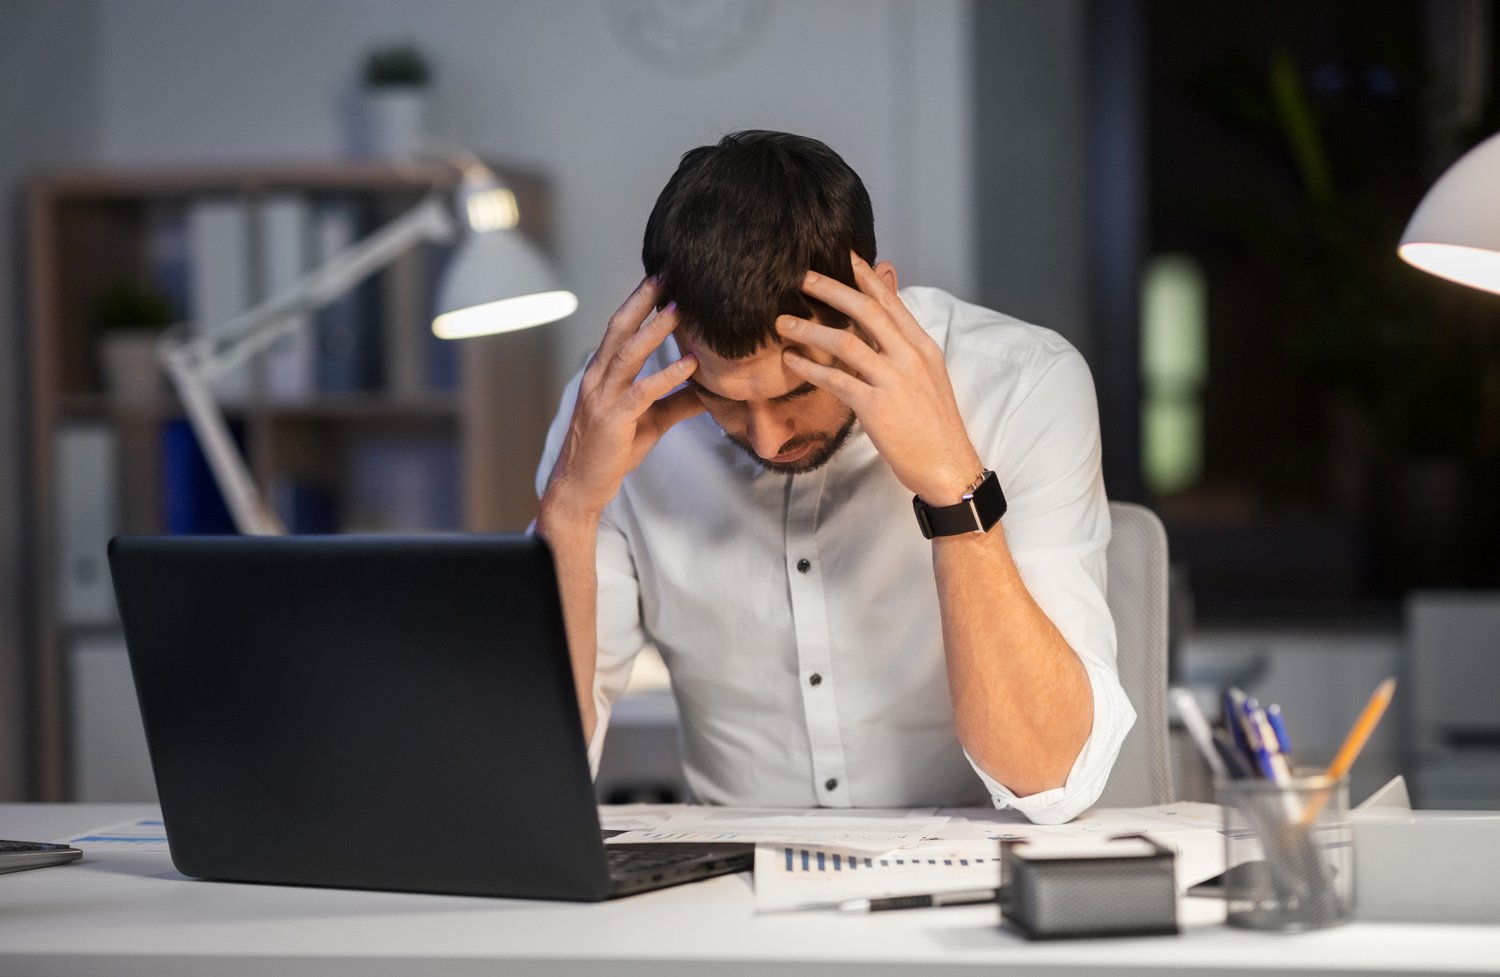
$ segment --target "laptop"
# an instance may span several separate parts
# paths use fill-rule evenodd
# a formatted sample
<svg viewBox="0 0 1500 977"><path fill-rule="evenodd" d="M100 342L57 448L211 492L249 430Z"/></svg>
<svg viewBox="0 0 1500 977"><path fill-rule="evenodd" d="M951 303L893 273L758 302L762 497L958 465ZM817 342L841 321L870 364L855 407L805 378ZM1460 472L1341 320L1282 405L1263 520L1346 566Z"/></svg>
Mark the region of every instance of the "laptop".
<svg viewBox="0 0 1500 977"><path fill-rule="evenodd" d="M109 561L172 859L183 874L216 880L582 901L602 900L750 868L752 846L616 846L603 843L575 694L552 558L543 540L519 536L118 537L109 544Z"/></svg>

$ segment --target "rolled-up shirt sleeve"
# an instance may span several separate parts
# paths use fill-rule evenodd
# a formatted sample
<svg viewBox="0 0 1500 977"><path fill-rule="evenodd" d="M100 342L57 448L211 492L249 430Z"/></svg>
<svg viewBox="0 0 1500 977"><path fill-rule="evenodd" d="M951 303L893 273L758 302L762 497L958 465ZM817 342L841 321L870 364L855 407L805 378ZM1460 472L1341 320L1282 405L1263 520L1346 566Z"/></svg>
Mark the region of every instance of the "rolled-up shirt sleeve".
<svg viewBox="0 0 1500 977"><path fill-rule="evenodd" d="M1109 510L1101 473L1098 413L1091 375L1082 357L1068 346L1058 355L1047 356L1035 369L1035 382L1020 389L997 424L990 426L989 455L1006 491L1010 509L1002 522L1012 554L1027 590L1083 664L1092 694L1092 729L1062 786L1022 797L973 764L996 806L1016 809L1038 824L1067 822L1093 804L1102 791L1135 715L1117 676L1115 626L1106 601L1106 550L1110 536Z"/></svg>
<svg viewBox="0 0 1500 977"><path fill-rule="evenodd" d="M627 540L617 523L616 502L606 508L598 530L596 565L598 585L597 614L597 655L593 693L597 721L587 749L591 771L597 778L612 707L627 685L635 659L646 643L639 611L639 583ZM539 499L543 493L567 431L582 376L581 370L570 382L563 393L558 411L550 427L536 477L536 489Z"/></svg>

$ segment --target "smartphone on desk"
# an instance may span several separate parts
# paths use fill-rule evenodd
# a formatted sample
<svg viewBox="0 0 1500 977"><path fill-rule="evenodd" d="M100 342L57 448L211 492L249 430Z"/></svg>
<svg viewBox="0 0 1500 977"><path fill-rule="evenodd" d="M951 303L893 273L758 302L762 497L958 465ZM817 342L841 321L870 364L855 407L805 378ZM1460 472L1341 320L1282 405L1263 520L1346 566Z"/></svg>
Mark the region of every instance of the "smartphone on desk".
<svg viewBox="0 0 1500 977"><path fill-rule="evenodd" d="M69 862L77 860L83 855L82 850L63 844L7 840L0 840L0 873L5 873Z"/></svg>

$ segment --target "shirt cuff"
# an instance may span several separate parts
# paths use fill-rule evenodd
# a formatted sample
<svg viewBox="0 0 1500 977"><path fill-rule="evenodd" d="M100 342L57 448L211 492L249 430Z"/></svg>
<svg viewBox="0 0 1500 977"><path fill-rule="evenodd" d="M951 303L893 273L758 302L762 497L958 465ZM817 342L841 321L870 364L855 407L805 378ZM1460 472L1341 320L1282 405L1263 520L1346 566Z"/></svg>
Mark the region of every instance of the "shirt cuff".
<svg viewBox="0 0 1500 977"><path fill-rule="evenodd" d="M597 780L599 773L606 733L611 712L611 704L606 697L595 691L596 723L587 750L591 779Z"/></svg>
<svg viewBox="0 0 1500 977"><path fill-rule="evenodd" d="M1137 717L1115 674L1087 661L1083 661L1093 695L1093 725L1087 741L1077 757L1063 786L1021 797L986 773L969 756L969 761L989 791L995 807L1016 809L1035 824L1059 824L1071 820L1090 807L1099 796L1107 782L1125 736Z"/></svg>

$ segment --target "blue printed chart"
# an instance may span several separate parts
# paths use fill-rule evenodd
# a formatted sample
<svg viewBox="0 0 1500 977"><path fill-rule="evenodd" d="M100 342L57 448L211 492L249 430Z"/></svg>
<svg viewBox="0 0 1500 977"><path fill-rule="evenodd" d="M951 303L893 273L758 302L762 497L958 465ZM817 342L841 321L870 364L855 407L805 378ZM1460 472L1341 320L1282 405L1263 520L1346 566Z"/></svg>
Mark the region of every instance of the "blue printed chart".
<svg viewBox="0 0 1500 977"><path fill-rule="evenodd" d="M163 820L144 818L121 822L98 828L60 840L86 851L151 851L164 852L169 850Z"/></svg>
<svg viewBox="0 0 1500 977"><path fill-rule="evenodd" d="M990 840L967 842L938 842L876 853L830 847L789 844L763 844L756 847L755 864L756 905L758 913L829 907L848 900L999 887L1000 867L998 845Z"/></svg>

